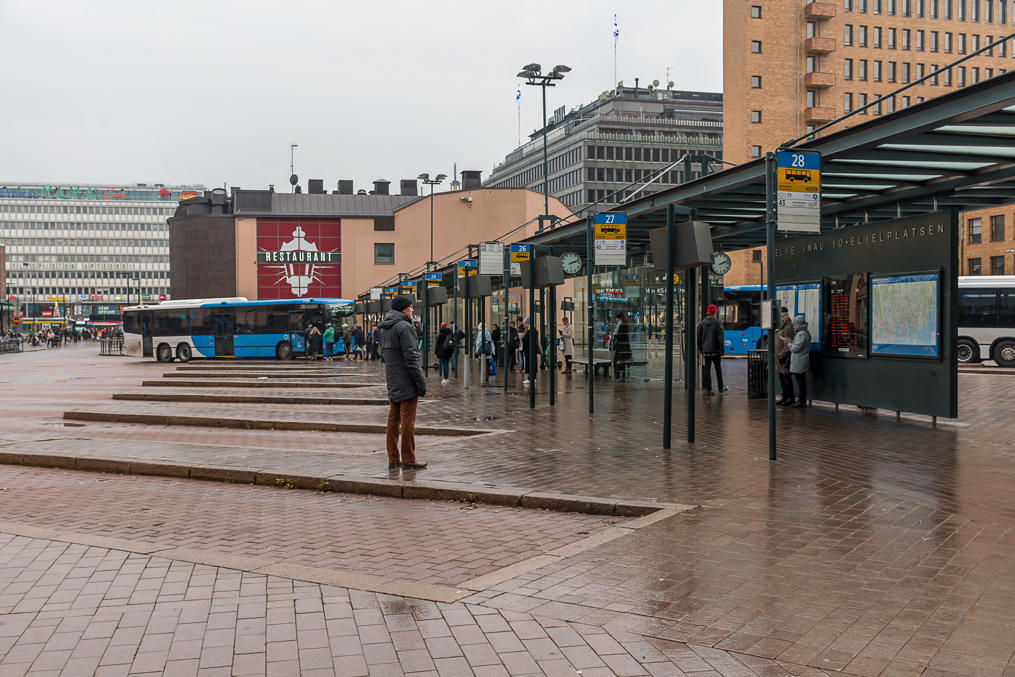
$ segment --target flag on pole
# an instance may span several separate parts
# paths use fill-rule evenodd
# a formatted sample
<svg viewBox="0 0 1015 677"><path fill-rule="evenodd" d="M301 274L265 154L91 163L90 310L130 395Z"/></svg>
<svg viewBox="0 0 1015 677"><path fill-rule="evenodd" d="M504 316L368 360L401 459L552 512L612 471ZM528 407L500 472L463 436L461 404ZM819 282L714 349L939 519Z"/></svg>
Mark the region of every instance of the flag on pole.
<svg viewBox="0 0 1015 677"><path fill-rule="evenodd" d="M613 25L614 29L613 32L613 36L616 42L619 38L619 31L616 14L614 16L614 21Z"/></svg>
<svg viewBox="0 0 1015 677"><path fill-rule="evenodd" d="M521 91L522 90L518 89L516 91L516 101L519 100L520 100L521 96Z"/></svg>

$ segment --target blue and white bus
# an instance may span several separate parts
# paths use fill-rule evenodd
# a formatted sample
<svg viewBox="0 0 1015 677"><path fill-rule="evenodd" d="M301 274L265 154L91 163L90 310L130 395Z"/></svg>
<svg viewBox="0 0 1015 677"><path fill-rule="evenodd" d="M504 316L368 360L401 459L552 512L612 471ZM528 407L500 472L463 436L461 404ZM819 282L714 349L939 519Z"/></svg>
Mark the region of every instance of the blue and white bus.
<svg viewBox="0 0 1015 677"><path fill-rule="evenodd" d="M762 336L760 325L761 309L761 287L756 285L724 287L723 292L723 301L717 302L718 316L724 325L725 351L726 355L746 355L748 350L757 348Z"/></svg>
<svg viewBox="0 0 1015 677"><path fill-rule="evenodd" d="M275 358L285 360L306 352L304 330L312 324L322 327L329 321L337 328L354 315L355 305L353 300L328 298L252 301L239 297L166 301L156 306L134 306L123 309L124 354L140 357L155 357L159 362L188 361L193 357ZM339 337L335 350L345 349Z"/></svg>

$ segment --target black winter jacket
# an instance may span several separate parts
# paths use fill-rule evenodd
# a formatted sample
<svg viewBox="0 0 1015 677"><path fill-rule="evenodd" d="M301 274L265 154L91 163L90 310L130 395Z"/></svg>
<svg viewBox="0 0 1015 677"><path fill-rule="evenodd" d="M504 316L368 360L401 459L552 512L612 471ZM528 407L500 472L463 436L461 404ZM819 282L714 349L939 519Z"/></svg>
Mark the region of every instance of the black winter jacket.
<svg viewBox="0 0 1015 677"><path fill-rule="evenodd" d="M399 311L390 310L381 324L381 346L384 362L388 394L390 402L400 402L426 394L426 382L420 364L420 358L415 328L407 315Z"/></svg>
<svg viewBox="0 0 1015 677"><path fill-rule="evenodd" d="M722 324L715 316L710 315L701 320L697 328L697 343L699 352L703 355L720 355L724 354L725 343L724 338L724 332Z"/></svg>

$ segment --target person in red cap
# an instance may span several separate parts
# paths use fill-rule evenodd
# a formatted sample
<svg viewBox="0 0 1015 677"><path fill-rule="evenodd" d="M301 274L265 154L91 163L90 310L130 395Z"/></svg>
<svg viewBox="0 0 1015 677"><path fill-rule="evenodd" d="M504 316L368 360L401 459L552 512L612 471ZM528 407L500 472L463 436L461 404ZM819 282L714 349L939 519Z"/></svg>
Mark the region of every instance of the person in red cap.
<svg viewBox="0 0 1015 677"><path fill-rule="evenodd" d="M714 395L711 382L711 367L714 366L719 393L729 390L724 384L721 362L725 346L723 325L717 316L719 310L715 304L710 304L707 309L707 314L697 326L697 346L703 360L703 372L702 387L707 395Z"/></svg>

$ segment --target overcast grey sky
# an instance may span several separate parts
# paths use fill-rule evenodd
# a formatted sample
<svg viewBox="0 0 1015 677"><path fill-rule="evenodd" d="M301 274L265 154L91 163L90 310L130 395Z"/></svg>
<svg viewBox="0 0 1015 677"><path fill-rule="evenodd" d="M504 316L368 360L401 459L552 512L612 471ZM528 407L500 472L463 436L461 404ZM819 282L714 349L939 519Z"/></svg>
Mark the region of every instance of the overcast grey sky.
<svg viewBox="0 0 1015 677"><path fill-rule="evenodd" d="M423 172L451 174L452 164L488 173L517 143L516 72L528 62L569 65L574 70L548 94L548 110L585 103L613 85L613 14L619 22L618 80L665 81L667 66L677 89L722 91L721 0L516 0L512 2L391 0L387 2L227 0L153 2L136 0L0 0L0 63L5 64L0 96L0 181L197 183L286 188L291 141L297 143L296 170L305 186L306 178L323 178L330 191L339 178L352 178L360 189L379 177L396 182ZM539 125L541 111L538 88L522 86L522 138Z"/></svg>

